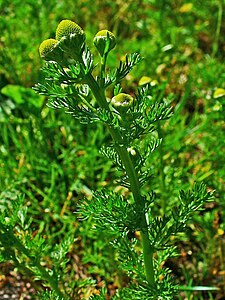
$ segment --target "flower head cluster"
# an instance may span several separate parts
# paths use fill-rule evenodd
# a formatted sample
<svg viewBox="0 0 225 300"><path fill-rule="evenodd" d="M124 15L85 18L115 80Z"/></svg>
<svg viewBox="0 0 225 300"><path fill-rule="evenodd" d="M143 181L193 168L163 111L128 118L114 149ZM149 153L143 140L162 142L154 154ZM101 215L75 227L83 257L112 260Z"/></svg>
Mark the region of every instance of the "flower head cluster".
<svg viewBox="0 0 225 300"><path fill-rule="evenodd" d="M59 62L63 62L65 56L63 52L65 52L66 56L70 56L71 57L79 55L82 51L84 45L85 39L85 34L81 27L74 22L69 20L62 20L59 24L56 30L56 39L48 39L42 42L39 48L39 52L41 57L45 60L51 60Z"/></svg>
<svg viewBox="0 0 225 300"><path fill-rule="evenodd" d="M39 48L39 52L42 59L49 61L50 60L60 63L64 63L66 58L73 58L79 61L83 51L84 51L85 39L85 34L83 30L79 25L74 22L70 20L62 20L58 25L56 31L56 35L55 39L48 39L42 42ZM116 39L113 33L107 30L100 30L94 38L94 44L99 52L100 55L103 56L107 54L115 47L116 43Z"/></svg>

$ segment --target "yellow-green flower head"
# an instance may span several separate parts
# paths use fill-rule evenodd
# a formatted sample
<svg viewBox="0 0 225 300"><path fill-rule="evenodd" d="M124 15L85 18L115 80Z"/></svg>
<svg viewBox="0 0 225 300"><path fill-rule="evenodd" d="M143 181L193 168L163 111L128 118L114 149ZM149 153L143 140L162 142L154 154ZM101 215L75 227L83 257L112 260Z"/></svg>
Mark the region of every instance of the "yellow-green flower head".
<svg viewBox="0 0 225 300"><path fill-rule="evenodd" d="M82 29L79 25L74 22L70 20L62 20L59 24L56 31L56 39L59 40L64 36L69 36L70 34L74 34L83 35L84 33Z"/></svg>
<svg viewBox="0 0 225 300"><path fill-rule="evenodd" d="M116 46L116 40L115 35L111 32L107 30L101 30L95 35L94 40L94 44L96 47L101 56L108 53L109 52Z"/></svg>
<svg viewBox="0 0 225 300"><path fill-rule="evenodd" d="M78 53L82 52L82 47L84 44L85 38L85 34L81 27L77 24L74 22L70 20L62 20L59 24L56 31L56 38L59 42L62 49L68 52L68 51L72 51L73 52Z"/></svg>
<svg viewBox="0 0 225 300"><path fill-rule="evenodd" d="M58 41L55 39L47 39L42 42L39 47L39 51L41 58L47 61L51 61L49 60L56 61L60 61L62 58L62 51L58 46Z"/></svg>
<svg viewBox="0 0 225 300"><path fill-rule="evenodd" d="M121 113L123 113L127 111L132 105L134 100L133 97L128 94L123 93L119 93L119 94L113 97L111 101L111 104L115 109Z"/></svg>

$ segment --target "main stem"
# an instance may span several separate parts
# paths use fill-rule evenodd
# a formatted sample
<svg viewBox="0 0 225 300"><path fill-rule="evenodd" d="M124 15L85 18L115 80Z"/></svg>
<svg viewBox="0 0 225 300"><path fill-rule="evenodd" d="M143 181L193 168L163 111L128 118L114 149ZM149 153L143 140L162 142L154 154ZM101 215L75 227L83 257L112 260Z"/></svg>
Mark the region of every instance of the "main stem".
<svg viewBox="0 0 225 300"><path fill-rule="evenodd" d="M134 200L138 208L142 208L142 215L140 227L141 227L141 236L143 251L144 262L146 278L150 286L154 286L155 282L154 275L154 268L153 261L154 247L151 245L148 233L148 226L145 214L144 207L144 200L142 196L141 196L139 179L133 163L127 150L124 144L124 140L122 135L119 129L107 125L109 131L115 143L117 151L123 164L130 183L130 189L133 195ZM91 74L86 77L86 81L92 91L93 94L101 108L103 108L109 111L110 109L106 99L104 91L100 88L98 84Z"/></svg>

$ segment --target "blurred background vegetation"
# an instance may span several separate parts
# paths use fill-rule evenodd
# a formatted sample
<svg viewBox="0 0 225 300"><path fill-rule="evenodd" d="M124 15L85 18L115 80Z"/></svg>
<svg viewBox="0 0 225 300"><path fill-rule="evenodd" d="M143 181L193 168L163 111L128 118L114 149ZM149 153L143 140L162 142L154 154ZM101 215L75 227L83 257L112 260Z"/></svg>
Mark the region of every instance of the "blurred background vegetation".
<svg viewBox="0 0 225 300"><path fill-rule="evenodd" d="M107 141L108 137L100 124L91 124L87 127L78 123L62 111L54 111L47 108L45 98L35 94L31 88L35 83L43 81L40 68L43 63L40 59L38 51L39 44L45 39L54 37L54 33L58 23L63 19L70 19L76 22L85 30L89 46L95 55L92 39L99 29L108 29L116 35L118 40L117 48L109 56L109 66L115 66L125 54L137 51L144 57L143 61L122 83L124 91L133 94L138 86L151 82L153 94L163 98L171 95L174 116L161 127L161 134L164 140L160 151L153 154L149 167L154 172L153 186L162 201L155 208L156 215L171 208L177 201L178 190L192 187L194 182L205 181L209 190L215 190L215 200L206 206L204 211L195 216L186 233L177 240L179 258L165 263L172 269L173 273L182 284L218 286L223 289L225 282L225 143L225 79L224 56L225 45L224 0L177 0L114 0L97 1L89 0L66 1L52 0L0 0L0 178L0 208L21 194L25 195L24 204L28 209L33 235L38 234L48 239L48 244L53 246L68 234L76 236L76 242L68 255L71 262L70 268L74 268L74 279L93 277L97 282L99 287L106 286L109 290L109 295L114 293L116 288L127 284L123 274L118 275L117 268L116 255L109 243L111 237L91 233L92 221L80 222L75 215L78 203L85 197L91 199L91 191L107 186L114 190L123 190L116 184L114 165L99 153L100 146ZM181 299L224 299L222 293L216 292L213 297L203 293L191 297L188 293L180 295ZM3 275L11 277L14 266L9 264L2 264Z"/></svg>

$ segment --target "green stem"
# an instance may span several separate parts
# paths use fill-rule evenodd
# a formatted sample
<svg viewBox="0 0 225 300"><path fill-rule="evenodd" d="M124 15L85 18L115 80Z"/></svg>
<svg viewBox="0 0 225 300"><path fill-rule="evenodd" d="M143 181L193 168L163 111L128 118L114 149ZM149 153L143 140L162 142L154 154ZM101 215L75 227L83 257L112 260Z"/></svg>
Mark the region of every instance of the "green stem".
<svg viewBox="0 0 225 300"><path fill-rule="evenodd" d="M103 89L104 89L104 81L105 77L106 63L107 58L108 54L109 53L107 53L102 56L104 57L101 57L101 63L100 78L100 88Z"/></svg>
<svg viewBox="0 0 225 300"><path fill-rule="evenodd" d="M95 114L97 113L97 111L84 97L78 94L76 94L76 98L78 99L83 103Z"/></svg>
<svg viewBox="0 0 225 300"><path fill-rule="evenodd" d="M138 176L133 163L127 150L124 144L124 139L119 129L107 125L109 131L115 143L115 146L123 164L130 183L130 189L133 195L134 200L138 208L143 208L142 223L140 224L141 230L141 235L143 251L145 270L146 278L150 286L154 286L155 282L154 277L154 268L153 261L154 247L151 245L148 233L148 226L144 210L144 201L140 191L140 184ZM111 111L105 97L104 93L96 81L91 74L86 77L86 81L92 91L93 94L101 108L108 109L106 110Z"/></svg>

